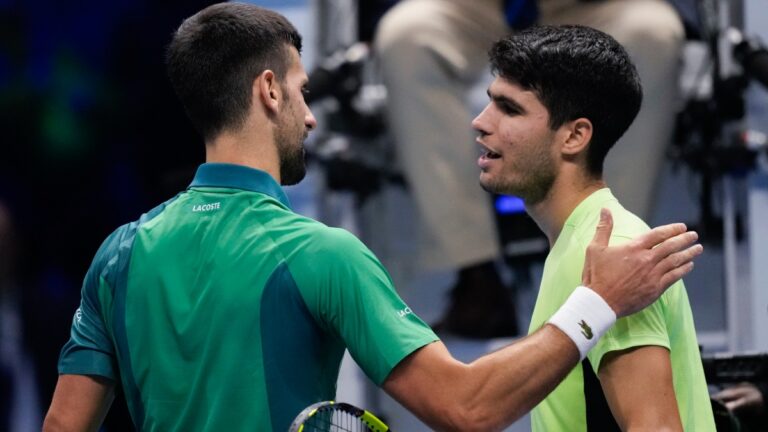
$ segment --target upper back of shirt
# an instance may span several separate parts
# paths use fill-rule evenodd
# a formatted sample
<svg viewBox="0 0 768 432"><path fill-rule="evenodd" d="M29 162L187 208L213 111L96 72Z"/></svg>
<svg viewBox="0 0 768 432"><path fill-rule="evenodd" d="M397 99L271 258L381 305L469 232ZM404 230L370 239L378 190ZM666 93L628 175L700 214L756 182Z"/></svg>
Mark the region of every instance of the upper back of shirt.
<svg viewBox="0 0 768 432"><path fill-rule="evenodd" d="M373 379L380 383L404 355L436 338L417 317L398 317L396 311L406 308L393 290L388 276L373 255L352 235L293 213L280 187L265 173L243 167L208 164L202 166L190 188L133 223L120 228L103 245L84 284L81 312L90 325L73 324L73 341L63 350L60 371L79 374L77 354L85 344L74 339L95 339L94 350L110 351L117 364L132 416L140 430L175 431L212 430L285 430L298 411L314 402L333 399L339 366L346 344ZM366 318L373 306L392 309L392 318L373 320ZM368 340L382 332L395 347L371 348ZM91 336L99 325L102 339Z"/></svg>

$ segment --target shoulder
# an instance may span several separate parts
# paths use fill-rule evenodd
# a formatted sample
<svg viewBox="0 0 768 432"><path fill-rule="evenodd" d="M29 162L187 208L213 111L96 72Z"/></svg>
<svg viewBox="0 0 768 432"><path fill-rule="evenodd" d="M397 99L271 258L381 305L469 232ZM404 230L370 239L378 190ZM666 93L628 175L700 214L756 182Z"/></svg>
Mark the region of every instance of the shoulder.
<svg viewBox="0 0 768 432"><path fill-rule="evenodd" d="M604 206L611 211L614 223L611 235L610 243L613 244L625 242L635 238L649 231L650 227L639 217L622 206L619 202L615 200ZM595 230L599 221L600 214L599 209L593 212L576 228L577 236L580 242L587 246L594 236Z"/></svg>
<svg viewBox="0 0 768 432"><path fill-rule="evenodd" d="M328 227L324 227L315 231L314 235L313 250L320 251L327 253L340 253L344 254L355 253L369 253L368 248L353 234L345 229Z"/></svg>
<svg viewBox="0 0 768 432"><path fill-rule="evenodd" d="M103 241L94 258L89 272L102 277L107 277L107 271L117 266L121 259L126 261L131 250L136 234L142 225L150 221L163 212L179 195L177 195L147 212L143 214L136 220L120 226L116 229Z"/></svg>
<svg viewBox="0 0 768 432"><path fill-rule="evenodd" d="M391 285L391 280L387 271L375 255L355 235L341 228L329 227L316 221L308 220L298 224L295 238L289 242L283 242L281 255L285 258L288 268L300 287L307 286L337 286L349 288L356 288L372 284Z"/></svg>
<svg viewBox="0 0 768 432"><path fill-rule="evenodd" d="M287 215L278 226L270 226L269 230L273 235L283 237L282 242L294 251L317 259L319 254L346 255L353 253L369 253L367 247L353 234L345 229L327 226L323 223L307 217L292 213Z"/></svg>
<svg viewBox="0 0 768 432"><path fill-rule="evenodd" d="M310 236L311 240L303 251L304 261L311 261L311 266L329 269L349 268L360 269L368 268L372 265L379 267L380 263L373 253L355 235L341 228L323 226L312 229Z"/></svg>

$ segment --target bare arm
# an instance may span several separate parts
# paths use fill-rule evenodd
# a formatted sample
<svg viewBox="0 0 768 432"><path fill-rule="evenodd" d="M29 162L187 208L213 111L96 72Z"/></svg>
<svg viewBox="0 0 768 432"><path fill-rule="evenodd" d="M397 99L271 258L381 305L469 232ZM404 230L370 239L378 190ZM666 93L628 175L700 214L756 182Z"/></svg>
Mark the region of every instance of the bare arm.
<svg viewBox="0 0 768 432"><path fill-rule="evenodd" d="M643 346L606 354L601 363L598 375L607 401L616 421L623 431L683 431L673 385L671 364L669 352L666 348L658 346Z"/></svg>
<svg viewBox="0 0 768 432"><path fill-rule="evenodd" d="M563 333L554 326L546 325L537 332L499 351L482 357L467 365L453 358L441 341L430 344L410 355L395 368L382 387L397 400L435 430L466 431L485 431L502 429L529 411L551 391L579 361L579 354L573 342Z"/></svg>
<svg viewBox="0 0 768 432"><path fill-rule="evenodd" d="M436 430L499 430L526 413L549 393L579 361L579 354L574 342L553 325L545 325L535 333L499 351L487 355L468 365L453 359L443 344L438 342L426 346L407 357L392 372L382 386L388 393ZM695 233L686 233L684 224L675 224L657 228L630 243L607 247L613 223L609 212L604 211L587 255L583 281L601 295L620 317L643 308L659 297L667 287L692 269L691 260L701 252L700 245L690 246L696 239Z"/></svg>
<svg viewBox="0 0 768 432"><path fill-rule="evenodd" d="M43 432L95 431L99 428L114 398L114 386L112 382L104 378L95 376L75 375L64 374L59 376L51 405L45 419L43 427Z"/></svg>

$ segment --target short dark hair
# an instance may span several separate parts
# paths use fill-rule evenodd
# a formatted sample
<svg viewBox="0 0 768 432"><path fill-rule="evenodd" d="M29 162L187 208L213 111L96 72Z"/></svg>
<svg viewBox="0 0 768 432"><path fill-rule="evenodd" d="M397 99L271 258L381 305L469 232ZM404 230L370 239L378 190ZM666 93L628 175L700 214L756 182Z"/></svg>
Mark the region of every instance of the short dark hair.
<svg viewBox="0 0 768 432"><path fill-rule="evenodd" d="M290 64L289 47L293 46L301 53L302 38L295 28L283 15L251 4L226 2L210 6L185 20L175 33L166 53L167 72L173 87L193 124L207 141L223 130L242 126L251 104L251 87L254 79L265 70L272 69L280 82L284 79Z"/></svg>
<svg viewBox="0 0 768 432"><path fill-rule="evenodd" d="M642 87L636 69L624 48L612 37L598 30L583 26L568 25L564 26L538 26L506 37L495 43L489 52L492 71L499 76L535 93L550 113L550 127L554 130L567 122L582 117L589 119L593 125L593 134L587 153L587 169L592 176L602 174L604 160L608 151L629 127L639 111L642 100Z"/></svg>

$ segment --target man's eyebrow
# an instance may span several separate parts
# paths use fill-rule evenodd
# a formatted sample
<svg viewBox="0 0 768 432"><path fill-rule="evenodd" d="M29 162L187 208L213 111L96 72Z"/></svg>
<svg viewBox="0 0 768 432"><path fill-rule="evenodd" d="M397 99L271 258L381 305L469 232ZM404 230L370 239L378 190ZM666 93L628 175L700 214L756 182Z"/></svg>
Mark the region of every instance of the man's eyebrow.
<svg viewBox="0 0 768 432"><path fill-rule="evenodd" d="M490 99L499 105L503 105L516 111L520 113L525 113L526 111L521 105L514 100L500 94L495 94L491 93L490 89L487 89L486 93Z"/></svg>

